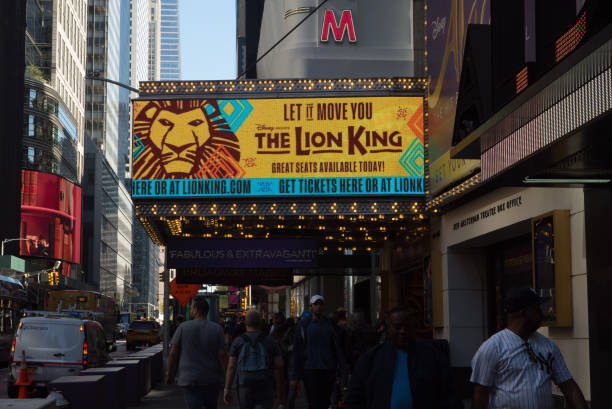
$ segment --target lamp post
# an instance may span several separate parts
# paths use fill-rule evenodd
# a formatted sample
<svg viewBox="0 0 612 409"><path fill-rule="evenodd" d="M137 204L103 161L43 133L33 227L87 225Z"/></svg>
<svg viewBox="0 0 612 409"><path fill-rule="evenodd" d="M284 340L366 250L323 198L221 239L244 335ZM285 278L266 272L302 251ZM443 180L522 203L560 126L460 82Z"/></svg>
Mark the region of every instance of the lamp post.
<svg viewBox="0 0 612 409"><path fill-rule="evenodd" d="M28 241L32 239L22 238L13 238L9 239L6 239L2 240L1 245L0 257L4 255L4 251L5 243L7 243L15 241Z"/></svg>
<svg viewBox="0 0 612 409"><path fill-rule="evenodd" d="M90 72L86 75L85 79L91 80L95 80L110 83L121 87L129 90L136 93L139 93L139 89L134 88L128 85L124 84L120 82L105 78L100 76L100 72L98 71L93 71L95 72Z"/></svg>

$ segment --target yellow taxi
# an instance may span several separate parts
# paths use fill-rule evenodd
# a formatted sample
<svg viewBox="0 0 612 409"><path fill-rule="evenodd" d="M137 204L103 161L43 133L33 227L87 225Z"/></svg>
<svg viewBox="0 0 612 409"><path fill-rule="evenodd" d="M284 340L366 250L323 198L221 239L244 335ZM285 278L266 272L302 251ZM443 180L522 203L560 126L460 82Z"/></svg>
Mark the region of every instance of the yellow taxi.
<svg viewBox="0 0 612 409"><path fill-rule="evenodd" d="M154 345L160 343L160 326L156 321L144 320L137 320L130 323L127 331L126 346L127 350L135 349L137 345Z"/></svg>

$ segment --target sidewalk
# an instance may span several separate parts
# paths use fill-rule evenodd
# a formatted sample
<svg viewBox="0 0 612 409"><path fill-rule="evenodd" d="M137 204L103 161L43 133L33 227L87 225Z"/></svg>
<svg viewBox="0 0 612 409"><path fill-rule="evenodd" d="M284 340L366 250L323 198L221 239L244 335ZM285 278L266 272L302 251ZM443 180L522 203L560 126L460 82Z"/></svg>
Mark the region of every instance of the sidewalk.
<svg viewBox="0 0 612 409"><path fill-rule="evenodd" d="M146 396L142 398L140 406L132 407L127 409L141 409L145 408L158 409L178 409L186 407L183 399L183 395L180 387L174 386L168 386L164 384L158 384ZM237 398L234 393L234 401L232 405L227 405L223 402L221 396L218 405L218 409L238 409L239 407L236 400ZM296 405L296 409L303 409L303 403L301 398L298 398Z"/></svg>

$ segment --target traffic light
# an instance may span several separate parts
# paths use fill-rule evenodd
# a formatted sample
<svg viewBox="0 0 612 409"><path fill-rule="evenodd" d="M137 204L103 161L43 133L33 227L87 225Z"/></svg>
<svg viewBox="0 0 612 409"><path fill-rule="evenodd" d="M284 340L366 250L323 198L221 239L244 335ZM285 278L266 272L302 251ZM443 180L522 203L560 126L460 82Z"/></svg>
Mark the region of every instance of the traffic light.
<svg viewBox="0 0 612 409"><path fill-rule="evenodd" d="M245 297L246 298L242 298L241 303L241 307L243 311L246 311L247 307L247 298Z"/></svg>
<svg viewBox="0 0 612 409"><path fill-rule="evenodd" d="M159 282L163 282L164 280L164 276L165 270L163 270L159 272Z"/></svg>
<svg viewBox="0 0 612 409"><path fill-rule="evenodd" d="M58 286L59 284L59 272L57 271L52 271L48 273L48 284L51 286Z"/></svg>

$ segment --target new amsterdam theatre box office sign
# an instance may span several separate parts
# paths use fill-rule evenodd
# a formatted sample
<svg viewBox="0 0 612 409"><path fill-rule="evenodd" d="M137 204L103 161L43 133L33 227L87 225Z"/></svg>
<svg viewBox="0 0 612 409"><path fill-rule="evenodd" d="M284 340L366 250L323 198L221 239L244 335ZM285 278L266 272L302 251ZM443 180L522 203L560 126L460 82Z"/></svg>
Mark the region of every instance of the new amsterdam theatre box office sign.
<svg viewBox="0 0 612 409"><path fill-rule="evenodd" d="M276 98L248 99L134 100L133 145L133 198L240 197L403 195L424 195L424 137L422 97L397 96L389 97L374 97Z"/></svg>

